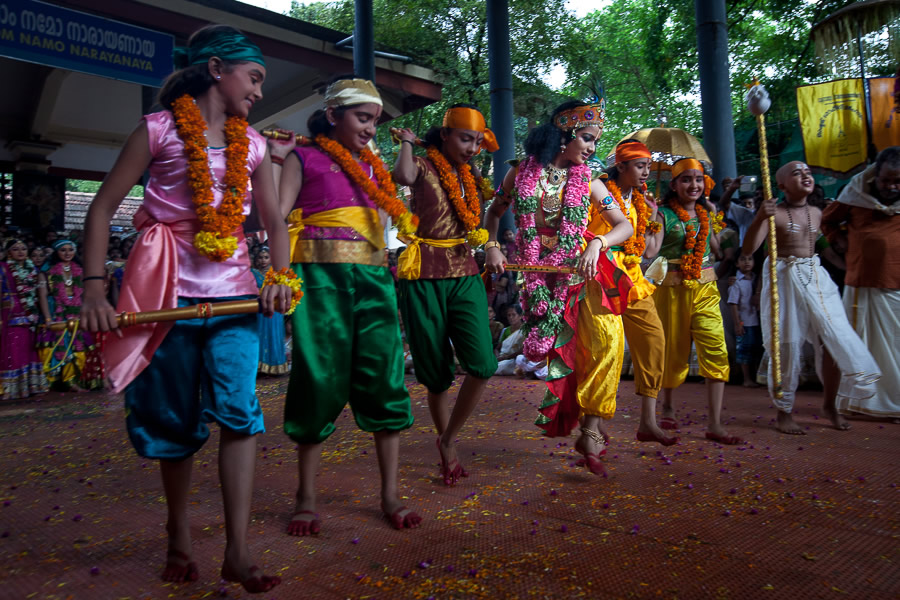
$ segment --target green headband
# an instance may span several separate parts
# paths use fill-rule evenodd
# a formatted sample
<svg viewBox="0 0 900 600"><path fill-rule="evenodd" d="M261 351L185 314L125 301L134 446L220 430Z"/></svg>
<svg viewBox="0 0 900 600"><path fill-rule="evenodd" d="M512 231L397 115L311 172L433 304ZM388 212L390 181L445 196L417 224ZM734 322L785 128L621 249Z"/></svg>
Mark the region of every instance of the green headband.
<svg viewBox="0 0 900 600"><path fill-rule="evenodd" d="M257 63L265 67L265 63L261 49L242 34L225 32L215 37L204 46L198 48L192 47L176 47L173 51L173 62L176 69L181 69L194 65L206 63L210 58L215 57L228 61L247 61Z"/></svg>

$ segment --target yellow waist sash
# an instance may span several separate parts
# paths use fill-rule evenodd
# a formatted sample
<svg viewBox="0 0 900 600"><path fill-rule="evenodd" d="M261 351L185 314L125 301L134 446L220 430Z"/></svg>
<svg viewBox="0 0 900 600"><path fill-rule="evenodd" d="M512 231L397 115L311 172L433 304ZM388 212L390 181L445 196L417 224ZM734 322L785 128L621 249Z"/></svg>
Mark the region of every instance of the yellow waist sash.
<svg viewBox="0 0 900 600"><path fill-rule="evenodd" d="M302 209L295 209L288 215L288 229L291 252L291 262L297 262L294 256L300 239L300 235L306 226L325 227L349 227L364 237L376 250L384 249L383 229L376 209L358 206L350 206L319 212L307 217L303 216Z"/></svg>
<svg viewBox="0 0 900 600"><path fill-rule="evenodd" d="M402 279L416 280L419 279L421 272L421 264L422 258L419 246L423 243L430 246L441 248L451 248L466 242L466 238L436 239L431 239L423 238L413 235L409 237L400 239L408 244L406 249L400 256L398 260L398 277Z"/></svg>

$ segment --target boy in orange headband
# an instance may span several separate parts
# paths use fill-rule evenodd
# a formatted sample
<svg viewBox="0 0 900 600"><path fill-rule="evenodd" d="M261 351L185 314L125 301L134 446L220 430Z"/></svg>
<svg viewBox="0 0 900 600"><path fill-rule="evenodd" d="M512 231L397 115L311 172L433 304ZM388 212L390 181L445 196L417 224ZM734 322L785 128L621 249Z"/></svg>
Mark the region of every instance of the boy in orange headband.
<svg viewBox="0 0 900 600"><path fill-rule="evenodd" d="M446 112L441 127L432 128L425 137L427 158L414 156L412 150L417 138L409 128L399 131L401 149L392 174L396 182L411 188L411 210L419 219L417 234L404 240L409 244L399 261L399 304L411 351L416 377L428 390L429 408L439 435L437 445L441 460L441 475L445 485L452 485L467 474L460 463L454 442L482 394L488 378L494 374L498 364L492 350L492 337L486 311L487 297L471 250L487 241L487 232L480 228L483 197L469 161L484 148L492 152L498 149L493 133L486 126L483 115L472 105L456 104ZM455 373L454 352L467 375L451 412L447 391L453 382Z"/></svg>
<svg viewBox="0 0 900 600"><path fill-rule="evenodd" d="M645 249L645 235L659 230L660 226L655 220L657 209L656 204L646 200L642 192L650 172L651 154L646 145L636 140L625 140L616 146L615 165L607 171L609 177L605 184L634 228L634 235L621 244L611 247L617 263L626 271L634 284L629 293L628 307L622 316L624 331L635 369L635 392L642 400L641 420L636 436L638 441L657 442L667 447L677 442L679 437L667 437L655 422L656 399L662 384L665 338L652 296L657 287L644 277L641 267L641 258ZM605 235L613 228L605 217L605 212L593 209L589 230L596 235Z"/></svg>
<svg viewBox="0 0 900 600"><path fill-rule="evenodd" d="M668 260L669 270L663 283L654 295L657 311L665 332L665 355L662 385L664 393L662 428L676 428L672 404L672 391L683 383L688 373L691 342L695 346L701 375L705 378L710 415L705 438L725 444L742 444L743 439L729 434L721 424L721 413L725 383L729 377L729 365L715 272L710 261L710 252L718 252L718 238L714 228L713 207L707 203L704 209L702 198L712 187L701 163L693 158L677 161L672 168L671 189L655 218L662 226L660 231L648 236L645 256L651 258L660 254Z"/></svg>

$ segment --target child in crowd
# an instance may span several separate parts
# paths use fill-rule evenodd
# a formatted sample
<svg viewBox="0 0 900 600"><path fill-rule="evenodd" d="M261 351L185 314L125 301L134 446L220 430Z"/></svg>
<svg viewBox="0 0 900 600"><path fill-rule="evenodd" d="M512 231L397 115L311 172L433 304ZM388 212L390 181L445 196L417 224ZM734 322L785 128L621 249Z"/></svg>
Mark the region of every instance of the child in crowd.
<svg viewBox="0 0 900 600"><path fill-rule="evenodd" d="M801 366L802 347L807 340L812 340L816 355L816 364L824 389L823 409L838 430L846 430L851 427L836 409L836 402L865 399L874 395L880 372L869 351L849 323L836 286L820 263L815 247L822 216L821 210L811 205L808 200L814 189L814 182L810 168L801 161L792 161L781 167L776 174L777 186L785 195L785 201L777 204L773 197L764 202L748 232L743 247L744 254L751 254L764 242L768 230L767 219L774 215L778 255L776 269L780 309L780 345L783 397L776 397L771 369L774 362L770 360L769 391L778 410L778 431L801 436L805 432L791 417ZM768 257L763 266L761 321L764 344L771 356L771 285Z"/></svg>
<svg viewBox="0 0 900 600"><path fill-rule="evenodd" d="M752 255L740 255L738 262L738 272L734 283L728 290L728 304L730 305L734 324L734 331L737 342L737 363L741 365L743 373L743 385L750 388L759 387L755 380L755 370L750 366L754 364L754 357L761 343L761 335L759 323L759 310L754 300L754 287L755 283L754 262Z"/></svg>

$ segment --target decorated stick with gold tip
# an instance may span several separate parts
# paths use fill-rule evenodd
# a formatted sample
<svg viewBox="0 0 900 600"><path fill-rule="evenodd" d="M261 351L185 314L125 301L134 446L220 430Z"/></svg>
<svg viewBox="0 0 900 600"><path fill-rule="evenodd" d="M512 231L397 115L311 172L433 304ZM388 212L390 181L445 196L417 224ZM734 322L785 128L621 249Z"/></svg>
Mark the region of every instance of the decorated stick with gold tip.
<svg viewBox="0 0 900 600"><path fill-rule="evenodd" d="M772 378L772 387L774 398L783 398L780 352L779 297L777 283L777 250L775 220L774 216L768 218L768 241L770 286L771 294L771 342L769 350ZM747 105L750 112L756 117L759 139L761 176L762 176L764 200L768 200L772 197L772 193L768 155L765 121L765 113L772 104L767 91L756 79L746 94Z"/></svg>

